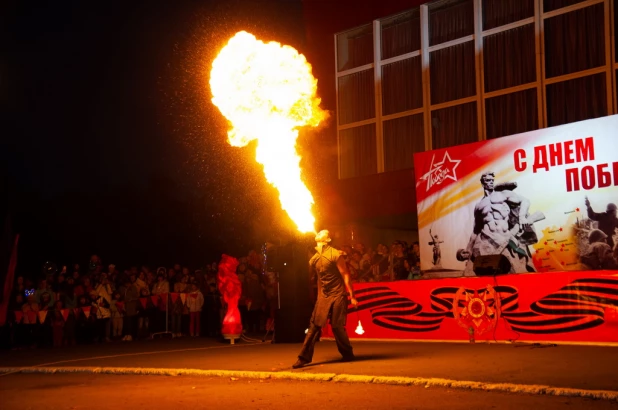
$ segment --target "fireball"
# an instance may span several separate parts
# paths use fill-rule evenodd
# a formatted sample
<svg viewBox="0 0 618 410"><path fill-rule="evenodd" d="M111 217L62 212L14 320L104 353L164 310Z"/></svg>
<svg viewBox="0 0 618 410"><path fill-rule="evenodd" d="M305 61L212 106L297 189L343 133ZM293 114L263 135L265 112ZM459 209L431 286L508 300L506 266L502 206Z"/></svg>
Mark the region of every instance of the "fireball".
<svg viewBox="0 0 618 410"><path fill-rule="evenodd" d="M213 62L210 77L212 101L229 121L231 126L228 132L228 142L234 147L244 147L252 141L257 141L256 160L262 165L267 181L278 189L281 205L302 233L315 232L315 219L312 213L313 197L301 178L300 156L295 148L300 126L317 126L328 115L319 106L320 100L317 96L317 80L312 76L311 66L304 56L291 47L274 42L264 43L249 33L241 31L229 40Z"/></svg>

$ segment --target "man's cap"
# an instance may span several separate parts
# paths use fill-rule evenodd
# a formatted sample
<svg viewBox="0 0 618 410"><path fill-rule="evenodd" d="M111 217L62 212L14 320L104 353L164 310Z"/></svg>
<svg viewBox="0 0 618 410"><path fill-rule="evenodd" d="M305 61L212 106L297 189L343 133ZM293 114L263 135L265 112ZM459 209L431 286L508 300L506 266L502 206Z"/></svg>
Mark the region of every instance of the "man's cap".
<svg viewBox="0 0 618 410"><path fill-rule="evenodd" d="M607 212L615 211L618 210L618 207L613 203L609 203L607 206Z"/></svg>

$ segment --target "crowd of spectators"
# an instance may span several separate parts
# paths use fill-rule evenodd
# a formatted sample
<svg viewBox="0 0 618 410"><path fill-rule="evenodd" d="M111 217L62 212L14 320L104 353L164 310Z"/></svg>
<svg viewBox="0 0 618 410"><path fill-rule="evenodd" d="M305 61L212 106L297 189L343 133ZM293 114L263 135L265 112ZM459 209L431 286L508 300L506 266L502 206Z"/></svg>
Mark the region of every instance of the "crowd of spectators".
<svg viewBox="0 0 618 410"><path fill-rule="evenodd" d="M420 269L420 251L418 242L414 242L410 247L405 241L396 240L388 247L384 244L380 243L374 249L365 247L363 243L357 243L351 246L347 244L341 248L345 253L352 280L353 283L374 282L382 282L400 280L410 280L422 278L422 273Z"/></svg>
<svg viewBox="0 0 618 410"><path fill-rule="evenodd" d="M12 348L53 347L145 339L157 334L166 334L175 337L220 337L221 322L226 310L225 303L219 292L216 261L202 269L195 270L176 264L170 268L160 267L153 269L147 265L120 270L113 264L104 265L99 256L93 254L85 270L78 264L58 268L53 264L46 264L37 280L18 276L11 297L8 316ZM395 241L390 247L380 244L373 250L360 243L342 246L353 283L416 279L421 277L418 248L418 242L409 247L405 242ZM244 331L252 333L263 332L273 324L277 298L276 274L263 267L264 255L252 250L247 256L239 258L237 273L242 286L242 293L239 304Z"/></svg>

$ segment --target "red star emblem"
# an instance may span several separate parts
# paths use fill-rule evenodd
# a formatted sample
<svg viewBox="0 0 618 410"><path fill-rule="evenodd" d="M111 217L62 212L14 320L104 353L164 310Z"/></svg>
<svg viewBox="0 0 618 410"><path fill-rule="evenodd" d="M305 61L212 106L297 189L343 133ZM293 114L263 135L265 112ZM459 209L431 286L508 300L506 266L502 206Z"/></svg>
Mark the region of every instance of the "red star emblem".
<svg viewBox="0 0 618 410"><path fill-rule="evenodd" d="M563 250L563 248L560 248L560 252L564 251Z"/></svg>
<svg viewBox="0 0 618 410"><path fill-rule="evenodd" d="M435 156L433 159L429 171L420 178L422 181L427 180L427 191L434 185L439 185L447 179L457 181L457 177L455 171L461 160L452 160L446 150L442 162L434 163Z"/></svg>
<svg viewBox="0 0 618 410"><path fill-rule="evenodd" d="M555 246L557 243L556 239L554 242Z"/></svg>
<svg viewBox="0 0 618 410"><path fill-rule="evenodd" d="M563 244L561 244L561 246L563 249L565 245Z"/></svg>
<svg viewBox="0 0 618 410"><path fill-rule="evenodd" d="M562 232L563 230L562 226L561 228L560 226L559 231Z"/></svg>
<svg viewBox="0 0 618 410"><path fill-rule="evenodd" d="M546 242L545 240L544 245L547 245L547 241Z"/></svg>
<svg viewBox="0 0 618 410"><path fill-rule="evenodd" d="M576 208L576 211L579 212L580 210L580 208Z"/></svg>
<svg viewBox="0 0 618 410"><path fill-rule="evenodd" d="M546 255L549 255L549 251L548 252L547 250Z"/></svg>

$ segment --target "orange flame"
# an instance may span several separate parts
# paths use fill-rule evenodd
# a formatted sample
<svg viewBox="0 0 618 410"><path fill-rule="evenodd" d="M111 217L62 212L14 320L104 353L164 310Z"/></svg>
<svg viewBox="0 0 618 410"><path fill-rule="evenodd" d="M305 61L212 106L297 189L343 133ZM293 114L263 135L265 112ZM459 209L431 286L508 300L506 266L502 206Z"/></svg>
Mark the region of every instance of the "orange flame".
<svg viewBox="0 0 618 410"><path fill-rule="evenodd" d="M246 32L242 31L232 37L213 62L210 80L213 102L231 123L232 127L228 132L228 141L233 146L242 147L257 139L256 161L262 164L267 181L278 189L282 206L302 233L315 232L315 219L312 213L313 196L301 179L300 157L296 150L296 143L299 128L308 125L316 127L327 116L326 112L319 108L320 99L316 97L317 81L312 75L311 66L294 48L274 42L265 43Z"/></svg>

